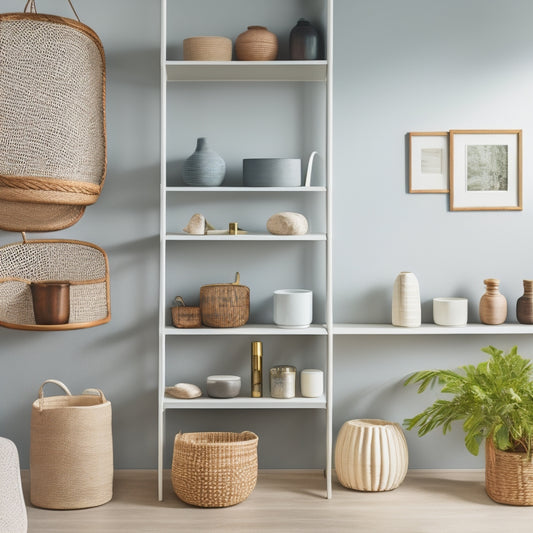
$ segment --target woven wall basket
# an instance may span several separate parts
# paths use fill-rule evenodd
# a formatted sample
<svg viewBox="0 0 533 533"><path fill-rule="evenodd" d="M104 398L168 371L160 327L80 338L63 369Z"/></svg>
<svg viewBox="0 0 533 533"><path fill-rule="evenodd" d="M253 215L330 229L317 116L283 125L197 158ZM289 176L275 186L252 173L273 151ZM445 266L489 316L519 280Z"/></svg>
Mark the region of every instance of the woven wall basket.
<svg viewBox="0 0 533 533"><path fill-rule="evenodd" d="M112 499L113 485L113 464L112 415L111 404L99 389L91 389L80 395L71 395L70 391L62 382L54 380L46 380L39 389L39 398L33 402L31 417L30 472L30 500L33 505L49 509L79 509L101 505ZM46 383L55 383L63 389L66 395L44 397L43 388Z"/></svg>
<svg viewBox="0 0 533 533"><path fill-rule="evenodd" d="M107 323L110 319L109 269L107 256L102 249L90 243L70 240L24 240L23 242L15 243L0 247L0 325L11 328L29 330L54 330L87 328ZM32 281L62 280L70 282L70 317L67 324L47 325L36 324L30 285Z"/></svg>
<svg viewBox="0 0 533 533"><path fill-rule="evenodd" d="M0 14L0 154L0 229L11 231L51 231L65 228L77 222L84 212L85 207L98 199L105 178L106 166L105 96L105 61L103 48L97 35L92 29L76 20L32 12Z"/></svg>

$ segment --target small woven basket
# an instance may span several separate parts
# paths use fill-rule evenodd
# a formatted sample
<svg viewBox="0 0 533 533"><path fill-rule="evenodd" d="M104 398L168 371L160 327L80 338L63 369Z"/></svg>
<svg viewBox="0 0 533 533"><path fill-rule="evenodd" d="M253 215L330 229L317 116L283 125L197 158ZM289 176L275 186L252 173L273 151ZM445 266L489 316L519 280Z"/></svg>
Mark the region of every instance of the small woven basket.
<svg viewBox="0 0 533 533"><path fill-rule="evenodd" d="M489 497L496 502L510 505L523 506L533 506L533 462L527 459L527 455L523 453L509 452L496 449L491 439L486 439L486 456L485 483L486 491Z"/></svg>
<svg viewBox="0 0 533 533"><path fill-rule="evenodd" d="M248 322L250 311L250 290L247 286L240 285L240 275L237 271L234 283L225 283L205 285L200 288L200 307L202 322L205 326L221 328L230 328L242 326Z"/></svg>
<svg viewBox="0 0 533 533"><path fill-rule="evenodd" d="M199 61L231 61L232 57L232 42L230 38L215 36L198 36L184 39L183 44L183 50L184 60Z"/></svg>
<svg viewBox="0 0 533 533"><path fill-rule="evenodd" d="M177 496L186 503L201 507L228 507L244 501L251 493L256 486L258 465L257 456L258 435L245 430L241 433L221 432L207 432L178 434L175 438L171 476L173 488Z"/></svg>
<svg viewBox="0 0 533 533"><path fill-rule="evenodd" d="M202 326L200 308L199 306L187 306L181 296L177 296L175 299L177 305L171 308L172 320L174 327L179 328L198 328Z"/></svg>

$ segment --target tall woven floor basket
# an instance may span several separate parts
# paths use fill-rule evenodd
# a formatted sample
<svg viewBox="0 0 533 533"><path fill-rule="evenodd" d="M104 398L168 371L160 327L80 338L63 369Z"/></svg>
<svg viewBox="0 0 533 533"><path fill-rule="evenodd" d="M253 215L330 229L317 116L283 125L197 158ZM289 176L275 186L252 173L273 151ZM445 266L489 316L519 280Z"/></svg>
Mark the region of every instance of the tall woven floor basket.
<svg viewBox="0 0 533 533"><path fill-rule="evenodd" d="M93 30L79 21L63 17L36 13L35 0L28 0L24 13L0 13L0 229L11 231L52 231L71 226L83 215L85 207L98 199L105 178L107 159L105 120L105 58L101 41Z"/></svg>
<svg viewBox="0 0 533 533"><path fill-rule="evenodd" d="M175 493L183 502L200 507L228 507L244 501L251 493L256 486L258 465L257 456L258 435L245 430L241 433L221 432L206 432L178 434L175 438L171 477Z"/></svg>
<svg viewBox="0 0 533 533"><path fill-rule="evenodd" d="M95 394L72 395L64 384L55 380L46 380L40 388L39 398L32 404L30 460L30 501L35 506L50 509L79 509L101 505L112 499L113 481L113 456L111 414L111 404L100 390L94 389ZM65 391L67 395L44 397L43 388L46 383L55 383Z"/></svg>

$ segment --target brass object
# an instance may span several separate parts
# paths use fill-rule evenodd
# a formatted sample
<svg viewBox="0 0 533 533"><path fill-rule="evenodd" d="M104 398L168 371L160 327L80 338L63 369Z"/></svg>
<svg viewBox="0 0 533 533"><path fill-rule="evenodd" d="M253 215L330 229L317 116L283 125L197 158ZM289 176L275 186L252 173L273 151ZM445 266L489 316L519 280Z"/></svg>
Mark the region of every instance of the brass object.
<svg viewBox="0 0 533 533"><path fill-rule="evenodd" d="M262 357L263 353L262 346L262 342L258 341L253 341L251 344L252 357L251 374L251 396L254 398L259 398L263 396L262 391Z"/></svg>
<svg viewBox="0 0 533 533"><path fill-rule="evenodd" d="M229 234L232 235L238 235L238 223L236 222L230 222L229 225Z"/></svg>

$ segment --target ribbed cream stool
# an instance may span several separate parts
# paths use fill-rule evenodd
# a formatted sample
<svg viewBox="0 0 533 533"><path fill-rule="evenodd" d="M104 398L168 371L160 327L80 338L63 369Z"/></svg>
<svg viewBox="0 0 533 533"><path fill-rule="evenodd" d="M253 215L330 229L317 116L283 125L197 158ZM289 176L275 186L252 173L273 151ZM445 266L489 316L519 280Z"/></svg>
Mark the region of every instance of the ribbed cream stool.
<svg viewBox="0 0 533 533"><path fill-rule="evenodd" d="M408 451L405 437L399 424L382 420L372 419L360 419L345 422L338 433L335 449L335 467L339 483L348 488L363 491L387 491L397 488L405 478L408 466Z"/></svg>
<svg viewBox="0 0 533 533"><path fill-rule="evenodd" d="M27 513L22 490L18 452L16 446L11 440L0 437L0 533L27 533Z"/></svg>

